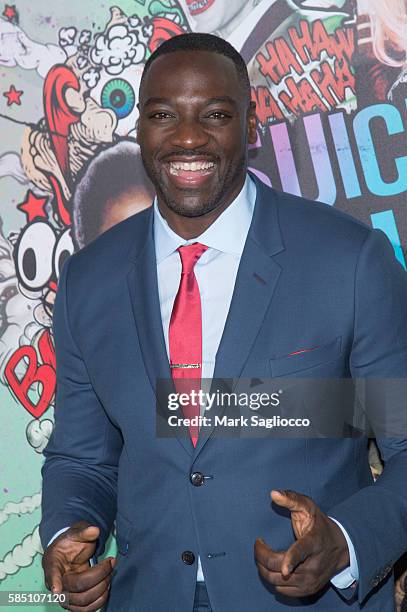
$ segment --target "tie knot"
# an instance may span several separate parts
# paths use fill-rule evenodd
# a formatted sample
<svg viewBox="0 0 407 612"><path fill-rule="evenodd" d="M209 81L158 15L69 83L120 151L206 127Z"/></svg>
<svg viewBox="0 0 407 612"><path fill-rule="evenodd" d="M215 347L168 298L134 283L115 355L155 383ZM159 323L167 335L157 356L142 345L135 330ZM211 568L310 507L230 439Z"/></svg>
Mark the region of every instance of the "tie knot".
<svg viewBox="0 0 407 612"><path fill-rule="evenodd" d="M179 247L178 251L180 255L182 266L182 273L187 274L192 272L196 263L202 255L209 247L197 242L192 244Z"/></svg>

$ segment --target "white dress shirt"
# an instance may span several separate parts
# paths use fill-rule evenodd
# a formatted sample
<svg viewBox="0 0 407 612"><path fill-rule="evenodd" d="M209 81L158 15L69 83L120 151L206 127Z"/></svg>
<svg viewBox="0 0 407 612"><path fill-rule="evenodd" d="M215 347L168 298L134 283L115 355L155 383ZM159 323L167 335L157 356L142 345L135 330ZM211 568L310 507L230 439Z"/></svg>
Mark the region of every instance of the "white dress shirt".
<svg viewBox="0 0 407 612"><path fill-rule="evenodd" d="M168 336L170 319L174 301L179 287L182 267L178 247L196 242L200 242L208 247L195 265L194 271L199 287L201 299L202 321L202 378L209 379L213 376L216 355L224 328L232 297L239 264L253 215L256 196L256 185L247 174L243 188L235 199L207 230L194 239L187 241L172 230L160 213L156 198L154 202L154 237L157 267L158 288L162 322L167 352L169 356ZM348 545L351 564L332 579L332 583L338 588L346 588L358 579L358 567L353 545L346 531L341 524L335 521L343 532ZM205 581L200 559L198 556L197 581ZM57 532L50 541L48 545L61 533L68 528L64 528Z"/></svg>

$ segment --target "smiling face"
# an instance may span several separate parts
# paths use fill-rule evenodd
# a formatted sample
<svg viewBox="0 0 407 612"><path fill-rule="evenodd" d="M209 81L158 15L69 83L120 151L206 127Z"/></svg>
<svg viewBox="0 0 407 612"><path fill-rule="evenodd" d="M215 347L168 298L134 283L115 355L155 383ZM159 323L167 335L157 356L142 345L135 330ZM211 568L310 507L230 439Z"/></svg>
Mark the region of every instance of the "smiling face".
<svg viewBox="0 0 407 612"><path fill-rule="evenodd" d="M156 189L160 209L168 222L174 226L177 222L176 216L187 218L207 217L211 222L230 204L242 188L246 173L248 144L256 141L256 116L233 61L229 58L214 52L202 51L177 51L159 57L152 63L140 89L140 115L138 131L138 140L144 165L149 176Z"/></svg>

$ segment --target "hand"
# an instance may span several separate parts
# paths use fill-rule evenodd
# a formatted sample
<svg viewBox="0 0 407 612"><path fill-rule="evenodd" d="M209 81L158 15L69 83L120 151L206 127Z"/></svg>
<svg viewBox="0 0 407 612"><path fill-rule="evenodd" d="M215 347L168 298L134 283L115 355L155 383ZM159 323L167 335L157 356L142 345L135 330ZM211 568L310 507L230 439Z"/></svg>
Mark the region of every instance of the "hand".
<svg viewBox="0 0 407 612"><path fill-rule="evenodd" d="M261 539L257 539L254 548L256 562L261 576L276 587L276 591L284 595L294 597L300 597L312 595L324 587L334 575L350 564L347 542L341 530L335 522L322 512L311 498L293 491L271 491L271 497L274 503L291 511L291 520L296 540L286 551L274 551Z"/></svg>
<svg viewBox="0 0 407 612"><path fill-rule="evenodd" d="M116 561L114 557L108 557L93 567L89 567L89 560L94 554L98 537L100 532L99 528L85 521L79 521L58 537L45 550L42 561L46 586L54 593L66 593L69 604L61 606L73 612L94 612L104 605L108 597L112 570Z"/></svg>
<svg viewBox="0 0 407 612"><path fill-rule="evenodd" d="M395 584L395 596L396 612L404 612L407 608L407 596L406 592L407 580L407 569L397 580Z"/></svg>

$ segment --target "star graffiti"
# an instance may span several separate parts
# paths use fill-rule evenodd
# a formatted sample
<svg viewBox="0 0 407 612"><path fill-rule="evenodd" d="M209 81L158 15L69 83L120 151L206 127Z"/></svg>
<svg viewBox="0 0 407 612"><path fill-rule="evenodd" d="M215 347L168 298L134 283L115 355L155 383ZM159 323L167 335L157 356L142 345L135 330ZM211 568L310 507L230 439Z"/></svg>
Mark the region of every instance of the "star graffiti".
<svg viewBox="0 0 407 612"><path fill-rule="evenodd" d="M23 212L27 215L27 224L33 220L38 217L48 218L44 208L47 202L47 197L39 197L35 196L31 190L28 190L25 197L24 201L17 205L17 208Z"/></svg>
<svg viewBox="0 0 407 612"><path fill-rule="evenodd" d="M6 4L2 14L6 19L12 22L17 23L18 23L18 13L15 5L10 5Z"/></svg>
<svg viewBox="0 0 407 612"><path fill-rule="evenodd" d="M7 106L10 106L14 104L21 106L21 99L20 99L23 94L23 90L16 90L15 86L11 85L8 91L3 92L3 96L7 98Z"/></svg>

